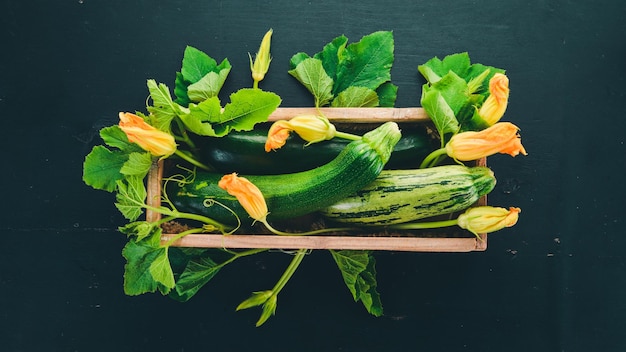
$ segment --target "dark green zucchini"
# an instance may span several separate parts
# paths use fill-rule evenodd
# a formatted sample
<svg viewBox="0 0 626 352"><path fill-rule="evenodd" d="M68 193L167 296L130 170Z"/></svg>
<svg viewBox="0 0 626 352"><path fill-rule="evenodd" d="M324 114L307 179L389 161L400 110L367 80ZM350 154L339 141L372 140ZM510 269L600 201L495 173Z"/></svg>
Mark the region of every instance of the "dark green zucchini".
<svg viewBox="0 0 626 352"><path fill-rule="evenodd" d="M389 122L365 134L362 139L349 143L331 162L311 170L296 173L276 175L242 175L257 186L263 194L269 211L268 221L289 219L310 213L334 203L372 182L383 169L401 135L397 123ZM197 172L191 183L180 185L174 181L166 184L166 194L179 211L200 214L226 224L237 224L235 213L244 223L250 218L235 198L217 186L223 174L217 173Z"/></svg>
<svg viewBox="0 0 626 352"><path fill-rule="evenodd" d="M275 151L265 152L264 147L268 132L269 124L256 125L254 131L232 132L222 138L203 138L197 141L199 159L215 168L217 172L229 173L233 172L252 175L263 175L291 173L312 169L330 162L345 148L350 141L338 138L305 146L306 142L293 133L283 147ZM395 147L391 157L385 168L388 169L417 168L422 160L432 151L437 148L438 142L432 139L423 127L407 127L402 129L402 137Z"/></svg>

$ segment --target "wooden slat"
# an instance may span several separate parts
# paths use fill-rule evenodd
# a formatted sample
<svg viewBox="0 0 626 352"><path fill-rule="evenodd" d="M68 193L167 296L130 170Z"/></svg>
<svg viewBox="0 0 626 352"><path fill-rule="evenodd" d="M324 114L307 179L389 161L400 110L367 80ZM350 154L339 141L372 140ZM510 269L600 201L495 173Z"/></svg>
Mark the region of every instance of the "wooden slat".
<svg viewBox="0 0 626 352"><path fill-rule="evenodd" d="M306 248L311 249L362 250L379 250L425 252L460 252L481 251L486 249L486 241L475 238L427 238L405 237L374 237L352 236L288 236L266 235L226 235L204 234L192 234L179 239L173 243L173 246L203 248L236 248L240 249L249 248L294 249ZM167 242L175 238L176 234L164 234L161 242Z"/></svg>
<svg viewBox="0 0 626 352"><path fill-rule="evenodd" d="M311 114L316 114L320 113L332 121L346 123L368 123L389 121L400 122L427 122L431 120L421 107L399 108L319 108L319 109L307 107L302 108L279 108L269 116L269 120L273 121L291 118L298 115Z"/></svg>

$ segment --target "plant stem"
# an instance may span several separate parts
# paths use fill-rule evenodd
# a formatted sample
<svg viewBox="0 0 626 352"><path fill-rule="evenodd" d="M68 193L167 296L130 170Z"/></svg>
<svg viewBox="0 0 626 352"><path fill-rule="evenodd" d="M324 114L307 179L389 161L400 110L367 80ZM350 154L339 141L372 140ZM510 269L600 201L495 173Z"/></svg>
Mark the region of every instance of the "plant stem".
<svg viewBox="0 0 626 352"><path fill-rule="evenodd" d="M272 290L274 296L278 295L278 294L286 284L293 275L298 267L302 261L308 250L306 249L299 249L289 265L276 284Z"/></svg>
<svg viewBox="0 0 626 352"><path fill-rule="evenodd" d="M406 230L429 229L445 227L454 226L458 224L458 219L454 219L450 220L439 221L429 222L422 222L406 223L391 225L387 227L391 229Z"/></svg>
<svg viewBox="0 0 626 352"><path fill-rule="evenodd" d="M171 210L164 208L153 207L146 204L141 205L146 209L148 209L170 217L172 219L177 218L181 218L185 219L198 221L215 227L222 232L226 232L229 227L219 222L207 217L201 215L190 213L185 213L174 210Z"/></svg>
<svg viewBox="0 0 626 352"><path fill-rule="evenodd" d="M214 170L210 167L198 161L182 152L177 149L175 152L176 155L190 163L195 166L203 169L207 171L211 171Z"/></svg>
<svg viewBox="0 0 626 352"><path fill-rule="evenodd" d="M358 135L348 133L344 132L336 131L335 133L335 137L341 138L349 140L360 140L362 137Z"/></svg>
<svg viewBox="0 0 626 352"><path fill-rule="evenodd" d="M246 251L238 252L234 252L228 251L233 254L233 256L220 264L218 265L220 266L224 266L234 261L239 258L252 255L263 252L269 250L266 248L258 248L254 249L251 249Z"/></svg>
<svg viewBox="0 0 626 352"><path fill-rule="evenodd" d="M420 166L420 170L421 169L434 166L439 162L439 158L447 154L446 149L447 148L440 148L430 153L422 162Z"/></svg>

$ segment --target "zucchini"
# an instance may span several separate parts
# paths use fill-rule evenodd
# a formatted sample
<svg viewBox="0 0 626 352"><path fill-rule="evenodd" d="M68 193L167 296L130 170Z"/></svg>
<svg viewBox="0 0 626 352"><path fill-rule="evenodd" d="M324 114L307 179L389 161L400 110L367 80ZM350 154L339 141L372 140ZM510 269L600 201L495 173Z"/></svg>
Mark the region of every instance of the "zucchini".
<svg viewBox="0 0 626 352"><path fill-rule="evenodd" d="M468 167L460 165L447 165L415 170L384 170L376 180L362 189L330 206L321 210L323 216L334 221L359 225L378 226L402 223L464 210L474 204L480 197L489 193L495 186L496 180L492 171L486 167Z"/></svg>
<svg viewBox="0 0 626 352"><path fill-rule="evenodd" d="M306 146L307 142L293 132L283 147L275 151L265 152L264 148L269 128L269 124L257 125L252 131L232 132L221 138L202 138L195 141L198 148L196 154L201 161L213 167L216 172L229 173L234 172L251 175L265 175L290 173L308 170L326 164L336 157L346 146L350 141L339 138L335 138ZM395 147L391 157L385 167L386 169L417 168L422 160L431 152L437 149L439 142L429 136L425 128L419 126L415 127L402 127L402 137Z"/></svg>
<svg viewBox="0 0 626 352"><path fill-rule="evenodd" d="M244 176L258 187L264 195L269 211L268 220L289 219L310 213L332 204L372 182L379 174L388 160L395 145L401 136L397 123L388 122L367 133L359 140L349 143L335 159L324 165L311 170L296 173L276 175L248 175ZM248 215L235 198L217 186L223 174L202 172L197 172L192 182L181 185L175 182L167 182L166 193L174 206L180 211L197 213L229 225L237 224L237 219L225 207L229 208L242 220L248 219ZM213 203L218 202L226 207Z"/></svg>

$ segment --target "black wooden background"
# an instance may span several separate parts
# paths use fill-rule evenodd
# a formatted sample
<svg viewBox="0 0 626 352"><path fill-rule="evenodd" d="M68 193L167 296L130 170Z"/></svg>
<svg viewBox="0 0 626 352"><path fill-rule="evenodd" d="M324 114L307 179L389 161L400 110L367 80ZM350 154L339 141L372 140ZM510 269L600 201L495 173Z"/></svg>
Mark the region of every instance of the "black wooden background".
<svg viewBox="0 0 626 352"><path fill-rule="evenodd" d="M0 4L0 81L2 220L0 227L0 337L3 351L467 351L622 351L626 349L626 268L623 199L626 194L623 181L626 77L625 4L620 1L511 0L473 1L188 1L66 0L44 1L4 0ZM310 254L280 296L277 315L260 328L254 328L259 310L235 312L235 306L253 291L271 288L289 261L287 254L275 253L245 259L225 269L191 301L181 304L159 294L127 297L122 290L124 236L116 230L124 221L113 205L113 196L82 184L83 158L99 140L98 129L116 123L118 111L145 110L146 79L153 78L172 86L186 45L193 45L219 60L228 57L233 67L223 93L250 86L247 52L254 53L264 32L273 27L272 66L262 88L276 92L283 98L282 106L310 106L313 100L287 72L289 58L299 50L312 54L338 35L345 34L351 43L376 30L394 30L396 56L391 78L399 87L398 107L418 106L423 81L415 68L430 58L468 50L473 61L507 69L511 84L510 104L505 118L519 125L528 157L494 156L488 160L499 181L489 203L523 208L517 226L491 235L487 252L466 254L376 253L379 287L386 315L374 318L353 301L327 251Z"/></svg>

